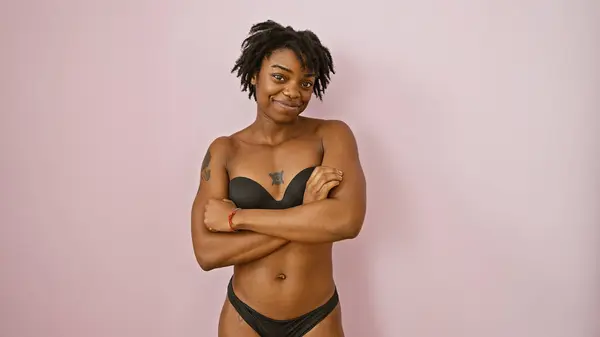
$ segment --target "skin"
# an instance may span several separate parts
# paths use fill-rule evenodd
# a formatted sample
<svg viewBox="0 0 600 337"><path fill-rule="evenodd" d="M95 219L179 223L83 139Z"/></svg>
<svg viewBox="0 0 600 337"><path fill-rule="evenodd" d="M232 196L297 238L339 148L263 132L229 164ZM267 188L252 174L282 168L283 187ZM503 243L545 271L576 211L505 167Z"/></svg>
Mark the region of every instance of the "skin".
<svg viewBox="0 0 600 337"><path fill-rule="evenodd" d="M240 299L265 316L275 319L292 319L323 305L332 295L335 287L332 263L332 247L334 242L355 238L361 230L366 210L366 182L358 156L356 141L349 127L341 121L313 119L300 116L312 98L314 78L310 71L303 69L295 54L289 50L282 48L263 61L261 69L252 81L256 88L257 104L257 118L250 126L230 136L217 138L210 145L202 164L200 185L192 209L192 236L195 254L200 266L206 271L227 266L234 265L234 289ZM239 175L251 178L261 185L277 200L281 200L289 183L298 172L310 166L317 166L307 184L302 206L280 210L244 209L237 212L233 218L233 229L228 222L228 216L236 206L228 199L228 182ZM258 336L241 318L226 298L219 321L219 337ZM335 310L305 336L310 337L333 337L344 336L339 303Z"/></svg>

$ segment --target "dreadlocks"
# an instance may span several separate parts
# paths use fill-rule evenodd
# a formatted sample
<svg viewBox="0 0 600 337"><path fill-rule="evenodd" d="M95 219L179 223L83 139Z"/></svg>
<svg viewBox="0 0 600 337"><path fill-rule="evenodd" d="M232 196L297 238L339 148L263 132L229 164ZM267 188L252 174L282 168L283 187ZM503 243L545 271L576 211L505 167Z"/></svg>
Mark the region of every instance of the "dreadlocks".
<svg viewBox="0 0 600 337"><path fill-rule="evenodd" d="M318 37L311 30L297 31L290 26L285 27L271 20L252 25L249 35L242 43L242 53L235 63L231 73L236 72L241 81L242 92L249 91L249 98L253 97L256 101L256 89L251 83L252 77L259 72L264 58L268 58L274 51L283 48L291 49L297 56L303 67L315 72L316 76L315 83L313 87L314 94L321 100L324 92L330 81L330 75L335 73L331 55L328 49L322 45Z"/></svg>

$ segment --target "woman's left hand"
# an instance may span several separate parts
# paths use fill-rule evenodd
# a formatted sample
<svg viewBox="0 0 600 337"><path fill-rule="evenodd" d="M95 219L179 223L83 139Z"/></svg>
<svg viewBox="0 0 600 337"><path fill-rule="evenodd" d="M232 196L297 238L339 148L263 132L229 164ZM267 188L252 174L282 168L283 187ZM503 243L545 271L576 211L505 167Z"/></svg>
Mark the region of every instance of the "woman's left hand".
<svg viewBox="0 0 600 337"><path fill-rule="evenodd" d="M229 216L236 207L236 205L230 200L225 199L221 200L211 199L207 201L205 206L204 219L204 223L208 230L212 232L231 232L232 230L229 224Z"/></svg>

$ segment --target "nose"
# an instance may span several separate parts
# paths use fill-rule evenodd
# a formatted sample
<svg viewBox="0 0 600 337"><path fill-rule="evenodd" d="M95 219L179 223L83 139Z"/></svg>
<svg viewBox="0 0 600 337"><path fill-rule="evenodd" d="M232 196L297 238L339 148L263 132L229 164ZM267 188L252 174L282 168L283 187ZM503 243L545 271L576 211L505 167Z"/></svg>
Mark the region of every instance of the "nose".
<svg viewBox="0 0 600 337"><path fill-rule="evenodd" d="M291 83L293 84L288 85L282 93L290 99L296 99L300 98L300 91L295 84Z"/></svg>

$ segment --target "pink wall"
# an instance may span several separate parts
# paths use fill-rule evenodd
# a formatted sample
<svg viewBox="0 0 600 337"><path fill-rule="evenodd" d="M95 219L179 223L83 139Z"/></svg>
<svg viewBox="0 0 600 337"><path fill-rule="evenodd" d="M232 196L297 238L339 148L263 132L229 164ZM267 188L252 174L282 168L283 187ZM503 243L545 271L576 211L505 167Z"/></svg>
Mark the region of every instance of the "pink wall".
<svg viewBox="0 0 600 337"><path fill-rule="evenodd" d="M189 233L190 204L196 190L200 163L209 140L250 124L256 111L229 71L250 24L269 18L300 28L312 28L333 51L338 71L323 104L314 103L308 115L346 120L355 130L369 184L369 211L364 231L358 239L336 245L336 271L348 336L380 337L597 337L591 329L598 326L598 262L595 253L600 215L598 130L598 2L580 0L544 1L399 1L369 1L355 6L346 1L306 1L293 5L279 1L219 1L208 4L197 1L26 1L0 4L2 51L0 55L1 224L0 337L59 337L215 336L217 319L231 268L205 273L194 262Z"/></svg>

